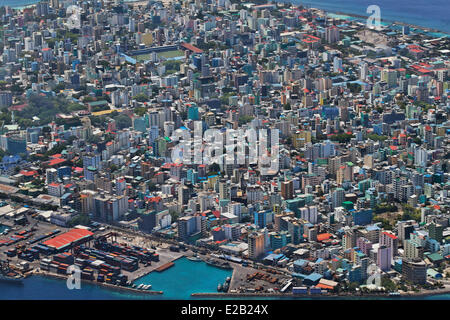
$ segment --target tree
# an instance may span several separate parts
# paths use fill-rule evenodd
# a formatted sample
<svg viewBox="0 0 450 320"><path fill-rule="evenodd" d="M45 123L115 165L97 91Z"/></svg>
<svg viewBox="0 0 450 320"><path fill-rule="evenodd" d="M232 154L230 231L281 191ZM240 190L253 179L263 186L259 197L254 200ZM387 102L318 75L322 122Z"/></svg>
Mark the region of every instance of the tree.
<svg viewBox="0 0 450 320"><path fill-rule="evenodd" d="M403 204L402 207L403 212L402 216L402 220L414 220L420 223L421 217L420 211L407 204Z"/></svg>
<svg viewBox="0 0 450 320"><path fill-rule="evenodd" d="M149 101L149 97L145 94L143 93L141 93L133 97L133 99L139 102L145 102Z"/></svg>
<svg viewBox="0 0 450 320"><path fill-rule="evenodd" d="M355 83L347 83L347 87L349 88L350 92L351 92L355 94L360 92L361 90L361 86L359 84Z"/></svg>
<svg viewBox="0 0 450 320"><path fill-rule="evenodd" d="M144 107L137 107L134 109L134 113L139 116L141 117L146 113L147 109Z"/></svg>
<svg viewBox="0 0 450 320"><path fill-rule="evenodd" d="M71 227L73 227L77 225L89 226L91 222L90 217L86 214L79 214L70 220L68 224Z"/></svg>
<svg viewBox="0 0 450 320"><path fill-rule="evenodd" d="M116 122L117 128L120 129L129 128L132 126L132 122L130 117L124 114L121 114L114 118L114 119Z"/></svg>
<svg viewBox="0 0 450 320"><path fill-rule="evenodd" d="M215 163L214 163L210 165L209 168L209 174L214 173L216 173L220 172L220 168L219 164Z"/></svg>
<svg viewBox="0 0 450 320"><path fill-rule="evenodd" d="M381 286L385 288L386 290L390 292L398 290L396 285L389 277L385 276L381 278Z"/></svg>
<svg viewBox="0 0 450 320"><path fill-rule="evenodd" d="M332 135L330 138L330 140L334 141L338 141L340 143L346 143L350 142L351 138L355 136L352 134L343 133L341 134Z"/></svg>
<svg viewBox="0 0 450 320"><path fill-rule="evenodd" d="M253 120L253 117L249 116L242 116L240 117L239 117L238 121L240 126L241 125L242 125L247 123Z"/></svg>
<svg viewBox="0 0 450 320"><path fill-rule="evenodd" d="M351 292L355 292L358 287L359 289L359 283L357 282L351 282L348 287L348 290Z"/></svg>

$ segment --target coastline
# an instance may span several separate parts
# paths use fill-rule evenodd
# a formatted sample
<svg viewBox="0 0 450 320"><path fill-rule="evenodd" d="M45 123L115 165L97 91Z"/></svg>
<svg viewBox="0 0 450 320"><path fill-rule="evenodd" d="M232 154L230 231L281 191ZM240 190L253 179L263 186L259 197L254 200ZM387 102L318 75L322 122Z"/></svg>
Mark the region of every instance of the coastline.
<svg viewBox="0 0 450 320"><path fill-rule="evenodd" d="M445 289L440 289L415 292L410 292L402 293L397 296L391 296L387 293L373 293L361 294L357 295L348 293L349 294L328 294L330 293L319 295L321 294L300 294L286 293L282 294L278 293L220 293L216 292L212 293L192 293L191 296L199 298L224 297L233 297L278 298L287 298L295 300L295 298L327 298L340 299L338 298L346 299L350 297L355 298L361 299L380 298L386 299L411 298L415 297L420 298L450 293L450 287Z"/></svg>
<svg viewBox="0 0 450 320"><path fill-rule="evenodd" d="M438 33L450 38L450 33L439 29L423 26L418 25L406 22L382 18L381 23L385 23L389 25L394 24L404 26L408 26L411 28L419 30L428 33ZM368 16L340 11L324 9L318 8L313 5L307 5L299 3L295 3L291 0L276 0L277 3L289 4L299 6L297 5L302 5L307 8L322 11L326 15L330 14L328 13L339 15L346 16L359 19L367 19ZM133 6L143 6L149 2L145 0L125 0L124 2ZM16 7L9 5L12 9L18 10L22 10L26 8L32 7L36 5L36 2L31 4L18 6ZM160 0L165 6L172 2L172 0Z"/></svg>
<svg viewBox="0 0 450 320"><path fill-rule="evenodd" d="M305 8L318 10L323 12L325 15L332 14L340 15L355 18L362 19L366 20L369 16L358 14L326 9L322 9L314 6L315 5L307 5L300 3L295 3L291 0L276 0L277 3L290 4L296 6L303 5ZM441 30L429 27L422 26L405 22L395 20L385 19L381 18L381 23L393 24L405 26L423 31L423 32L440 33L444 34L448 37L450 37L450 33L446 31Z"/></svg>

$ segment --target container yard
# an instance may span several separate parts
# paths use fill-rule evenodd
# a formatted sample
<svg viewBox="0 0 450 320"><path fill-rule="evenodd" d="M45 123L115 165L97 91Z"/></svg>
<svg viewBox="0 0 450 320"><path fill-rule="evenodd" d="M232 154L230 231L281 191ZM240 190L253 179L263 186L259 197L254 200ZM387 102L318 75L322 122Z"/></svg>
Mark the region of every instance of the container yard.
<svg viewBox="0 0 450 320"><path fill-rule="evenodd" d="M154 293L150 284L137 289L132 282L136 279L156 269L162 270L168 268L172 262L185 254L178 252L173 252L164 247L151 246L153 249L148 249L134 241L117 241L121 235L116 233L100 232L93 232L86 228L75 228L69 229L40 222L26 228L17 226L10 228L8 232L0 234L0 254L11 261L11 265L15 267L25 275L30 275L30 270L43 275L61 278L66 278L68 269L72 264L80 268L82 281L89 281L97 284L122 288L142 292ZM21 263L29 263L29 270L20 270Z"/></svg>

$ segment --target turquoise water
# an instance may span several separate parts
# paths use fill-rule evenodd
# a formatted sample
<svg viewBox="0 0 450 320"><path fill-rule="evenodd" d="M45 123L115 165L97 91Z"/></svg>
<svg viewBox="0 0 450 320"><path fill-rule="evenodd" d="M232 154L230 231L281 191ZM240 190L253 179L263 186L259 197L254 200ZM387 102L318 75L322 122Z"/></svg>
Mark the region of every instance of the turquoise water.
<svg viewBox="0 0 450 320"><path fill-rule="evenodd" d="M0 233L1 233L7 229L9 229L9 227L5 226L0 224Z"/></svg>
<svg viewBox="0 0 450 320"><path fill-rule="evenodd" d="M167 299L168 293L172 291L171 295L183 299L192 299L187 293L194 290L198 285L181 288L179 293L174 292L174 288L170 289L161 281L163 292L165 288L166 294L162 295L135 294L128 292L109 289L92 284L82 283L81 290L68 290L65 281L38 276L33 276L24 280L22 285L11 284L0 282L0 300L95 300L117 300L121 299L130 300L157 299ZM443 294L434 296L411 298L392 298L396 300L450 300L450 294ZM266 298L247 297L243 299L254 300L276 300L281 298L266 297ZM314 300L311 298L298 297L297 300ZM350 298L349 299L362 300L362 298ZM371 298L371 300L377 300L382 298ZM283 298L283 300L292 300L289 298ZM167 278L165 282L171 282ZM315 299L326 299L317 297ZM188 282L195 282L194 279ZM217 288L213 288L214 293ZM194 274L190 275L192 279ZM334 300L339 298L330 298ZM200 290L204 291L202 287ZM237 298L232 300L239 300Z"/></svg>
<svg viewBox="0 0 450 320"><path fill-rule="evenodd" d="M219 283L223 283L228 276L232 277L232 270L227 270L214 267L202 262L193 262L184 257L176 260L174 266L162 272L153 272L135 281L135 285L144 284L152 284L151 290L164 292L162 298L167 299L191 299L191 293L217 292L217 287Z"/></svg>
<svg viewBox="0 0 450 320"><path fill-rule="evenodd" d="M56 279L40 276L33 276L23 280L23 285L13 284L0 282L0 300L17 300L21 299L32 300L45 300L49 299L60 300L90 300L94 299L101 300L132 299L192 299L190 293L213 292L217 292L217 286L219 282L223 283L227 277L232 275L232 270L226 270L214 267L202 262L195 262L182 258L175 261L175 265L169 269L161 273L155 272L147 275L137 280L137 284L143 283L152 285L152 290L163 291L164 295L154 295L134 293L123 290L110 289L93 284L82 282L80 290L69 290L64 280Z"/></svg>

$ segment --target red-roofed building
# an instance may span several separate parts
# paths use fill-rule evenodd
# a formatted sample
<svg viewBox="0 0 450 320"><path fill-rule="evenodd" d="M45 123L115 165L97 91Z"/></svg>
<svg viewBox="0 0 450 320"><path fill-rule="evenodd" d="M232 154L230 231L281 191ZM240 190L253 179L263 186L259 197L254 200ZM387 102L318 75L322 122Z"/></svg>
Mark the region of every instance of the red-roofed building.
<svg viewBox="0 0 450 320"><path fill-rule="evenodd" d="M183 42L179 45L183 48L186 49L195 53L203 53L203 50L200 49L188 43L184 42Z"/></svg>
<svg viewBox="0 0 450 320"><path fill-rule="evenodd" d="M64 193L64 185L60 183L53 182L48 185L48 194L52 196L59 197L61 197Z"/></svg>
<svg viewBox="0 0 450 320"><path fill-rule="evenodd" d="M73 245L78 245L83 243L91 239L93 235L93 232L83 229L73 229L65 233L57 236L44 242L43 244L49 247L53 248L58 251L61 251L69 248Z"/></svg>

